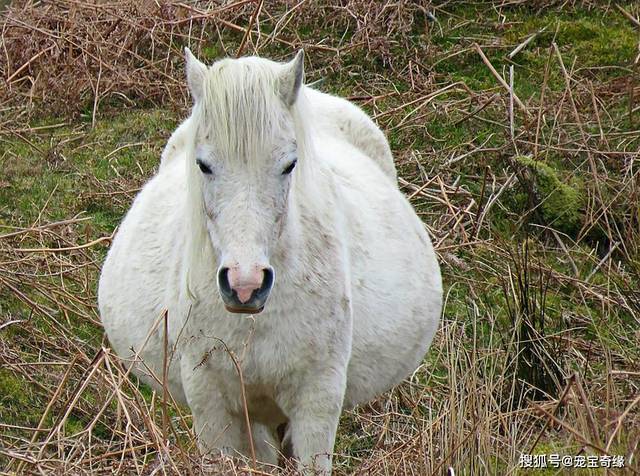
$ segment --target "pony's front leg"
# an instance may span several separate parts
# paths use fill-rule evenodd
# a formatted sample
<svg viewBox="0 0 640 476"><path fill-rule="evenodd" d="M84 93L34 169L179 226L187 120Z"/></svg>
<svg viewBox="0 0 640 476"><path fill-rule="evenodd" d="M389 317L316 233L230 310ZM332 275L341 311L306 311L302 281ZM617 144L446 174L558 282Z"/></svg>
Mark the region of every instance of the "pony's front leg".
<svg viewBox="0 0 640 476"><path fill-rule="evenodd" d="M199 365L184 355L181 360L181 376L186 398L193 415L194 431L197 437L199 447L204 454L210 454L218 452L231 456L245 455L249 457L248 444L248 439L243 420L237 415L228 410L227 401L221 393L219 388L206 365Z"/></svg>
<svg viewBox="0 0 640 476"><path fill-rule="evenodd" d="M281 403L283 409L289 420L282 444L284 452L298 462L300 471L306 474L318 474L327 475L331 473L332 455L339 418L341 413L346 384L346 368L338 369L329 367L309 372L302 385L292 389L290 401L287 397Z"/></svg>

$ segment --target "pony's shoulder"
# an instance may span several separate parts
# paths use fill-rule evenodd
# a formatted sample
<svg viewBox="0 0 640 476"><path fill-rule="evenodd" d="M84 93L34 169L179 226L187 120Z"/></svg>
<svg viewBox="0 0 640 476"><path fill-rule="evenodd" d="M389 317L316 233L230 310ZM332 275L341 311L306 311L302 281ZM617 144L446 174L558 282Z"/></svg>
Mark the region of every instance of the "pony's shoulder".
<svg viewBox="0 0 640 476"><path fill-rule="evenodd" d="M375 162L382 170L388 176L396 183L397 174L390 147L386 137L382 131L364 111L348 100L306 87L305 93L314 114L314 120L318 126L331 136L341 138L355 147Z"/></svg>

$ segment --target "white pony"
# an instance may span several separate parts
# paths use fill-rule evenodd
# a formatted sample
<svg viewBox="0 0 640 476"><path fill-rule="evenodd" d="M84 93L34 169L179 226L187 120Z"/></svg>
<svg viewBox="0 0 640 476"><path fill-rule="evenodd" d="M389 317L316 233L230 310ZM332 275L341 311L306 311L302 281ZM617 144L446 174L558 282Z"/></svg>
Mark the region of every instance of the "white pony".
<svg viewBox="0 0 640 476"><path fill-rule="evenodd" d="M395 170L386 137L360 109L346 101L303 86L303 54L285 65L255 57L220 60L208 68L186 50L187 82L195 103L191 115L174 133L164 151L159 171L142 189L120 227L103 267L99 287L99 304L102 321L114 350L125 359L137 354L136 374L157 388L166 370L168 389L175 399L190 406L202 450L255 454L260 461L276 464L279 454L292 458L301 470L329 472L340 411L373 399L410 375L420 364L438 327L442 301L442 283L437 259L425 228L395 184ZM164 324L157 325L165 308L168 312L168 366L165 370ZM249 416L251 439L245 420L245 409ZM242 370L242 384L234 360Z"/></svg>

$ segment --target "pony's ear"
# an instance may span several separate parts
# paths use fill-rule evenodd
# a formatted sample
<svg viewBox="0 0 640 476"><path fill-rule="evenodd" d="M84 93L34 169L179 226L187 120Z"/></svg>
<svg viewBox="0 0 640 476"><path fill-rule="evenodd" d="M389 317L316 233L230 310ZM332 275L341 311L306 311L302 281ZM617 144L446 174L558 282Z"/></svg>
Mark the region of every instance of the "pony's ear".
<svg viewBox="0 0 640 476"><path fill-rule="evenodd" d="M280 80L280 91L281 97L287 106L292 106L295 102L304 80L304 50L299 50L294 59L285 65L285 69Z"/></svg>
<svg viewBox="0 0 640 476"><path fill-rule="evenodd" d="M194 56L189 48L185 46L186 74L188 86L195 103L201 100L203 93L203 86L206 70L207 72L207 66L201 62Z"/></svg>

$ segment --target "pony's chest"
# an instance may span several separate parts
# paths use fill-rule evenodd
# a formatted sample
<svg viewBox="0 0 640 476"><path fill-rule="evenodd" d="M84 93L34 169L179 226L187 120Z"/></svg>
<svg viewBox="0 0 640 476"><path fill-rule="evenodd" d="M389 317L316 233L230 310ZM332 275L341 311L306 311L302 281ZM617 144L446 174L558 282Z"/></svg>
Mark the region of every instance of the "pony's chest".
<svg viewBox="0 0 640 476"><path fill-rule="evenodd" d="M241 348L241 361L243 376L246 383L260 387L274 387L291 375L304 369L314 356L317 356L323 346L323 332L300 332L300 326L288 325L274 329L269 326L261 327L257 325L246 334L244 339L238 339L233 347Z"/></svg>
<svg viewBox="0 0 640 476"><path fill-rule="evenodd" d="M258 386L272 385L299 368L323 347L322 342L325 332L310 329L302 323L286 323L278 320L283 318L277 315L259 315L253 318L226 315L219 319L212 319L210 323L192 328L191 339L186 339L187 344L183 349L192 355L192 360L206 364L215 379L237 380L239 367L245 383ZM267 322L268 319L276 322Z"/></svg>

